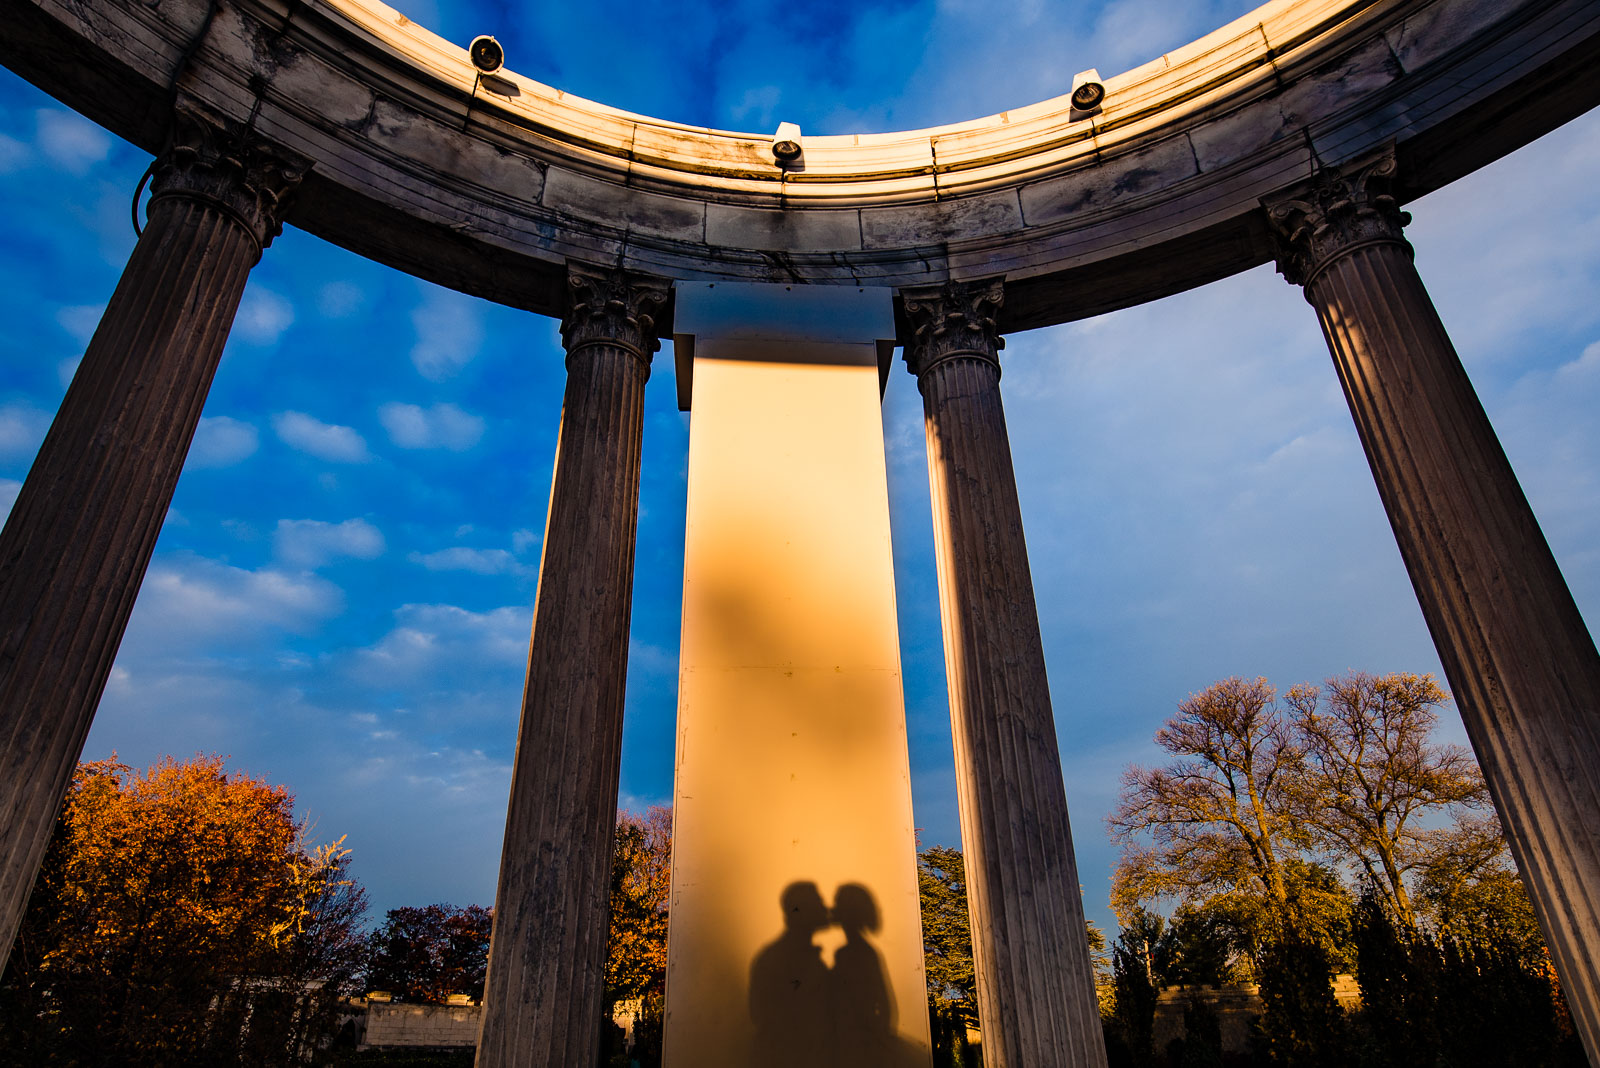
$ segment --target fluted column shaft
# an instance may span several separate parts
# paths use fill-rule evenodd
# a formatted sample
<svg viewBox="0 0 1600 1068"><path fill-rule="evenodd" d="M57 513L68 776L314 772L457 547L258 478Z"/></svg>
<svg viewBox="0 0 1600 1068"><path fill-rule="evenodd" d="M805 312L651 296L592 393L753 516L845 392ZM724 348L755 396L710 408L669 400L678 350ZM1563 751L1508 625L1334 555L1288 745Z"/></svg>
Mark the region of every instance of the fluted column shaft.
<svg viewBox="0 0 1600 1068"><path fill-rule="evenodd" d="M301 167L255 143L244 133L187 110L178 116L173 145L155 167L149 218L0 535L0 969L10 949L169 505L248 275L278 227L283 199L299 179Z"/></svg>
<svg viewBox="0 0 1600 1068"><path fill-rule="evenodd" d="M1393 530L1462 717L1546 936L1575 1021L1594 1064L1600 1065L1600 788L1600 656L1418 273L1401 231L1408 218L1387 193L1392 159L1344 177L1328 176L1303 199L1278 205L1271 212L1286 239L1279 267L1304 290L1317 313Z"/></svg>
<svg viewBox="0 0 1600 1068"><path fill-rule="evenodd" d="M617 799L640 476L644 392L655 342L652 317L667 299L664 287L632 277L573 270L569 277L573 307L563 326L568 373L545 536L496 906L477 1064L483 1068L563 1068L597 1063L603 1011L609 880Z"/></svg>
<svg viewBox="0 0 1600 1068"><path fill-rule="evenodd" d="M962 833L985 1065L991 1068L1097 1068L1106 1062L1038 621L999 387L998 340L993 318L1004 293L997 281L904 293L905 313L914 330L905 355L924 399L932 504Z"/></svg>

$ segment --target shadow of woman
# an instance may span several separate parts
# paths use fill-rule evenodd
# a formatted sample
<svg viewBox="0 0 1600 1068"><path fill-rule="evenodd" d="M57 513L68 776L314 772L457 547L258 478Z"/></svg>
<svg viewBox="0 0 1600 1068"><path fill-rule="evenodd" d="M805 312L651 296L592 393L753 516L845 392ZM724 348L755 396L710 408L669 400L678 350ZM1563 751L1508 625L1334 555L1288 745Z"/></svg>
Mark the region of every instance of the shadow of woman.
<svg viewBox="0 0 1600 1068"><path fill-rule="evenodd" d="M878 907L870 890L859 884L844 884L836 890L831 917L845 934L845 943L835 953L830 978L830 1015L836 1027L836 1054L832 1063L842 1068L927 1068L930 1056L926 1048L902 1039L898 1033L896 1005L893 993L885 977L882 957L866 935L878 932L881 923Z"/></svg>

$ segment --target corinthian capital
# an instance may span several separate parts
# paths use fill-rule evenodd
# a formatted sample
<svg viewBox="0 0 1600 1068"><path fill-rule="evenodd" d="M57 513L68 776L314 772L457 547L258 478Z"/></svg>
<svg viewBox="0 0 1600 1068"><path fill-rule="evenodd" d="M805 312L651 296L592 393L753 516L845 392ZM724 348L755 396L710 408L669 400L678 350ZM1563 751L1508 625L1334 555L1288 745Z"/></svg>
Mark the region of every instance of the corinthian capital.
<svg viewBox="0 0 1600 1068"><path fill-rule="evenodd" d="M1269 219L1279 239L1278 268L1289 282L1305 286L1329 260L1354 248L1375 243L1398 243L1410 249L1403 236L1403 227L1410 222L1410 215L1399 208L1391 189L1396 170L1394 156L1387 155L1374 162L1342 171L1330 168L1319 170L1309 190L1299 197L1266 204Z"/></svg>
<svg viewBox="0 0 1600 1068"><path fill-rule="evenodd" d="M568 267L569 308L561 327L563 342L569 355L586 345L600 343L615 345L631 350L648 368L651 356L660 346L655 329L655 318L665 306L669 296L668 283L662 279L625 272L620 269L608 270L572 263Z"/></svg>
<svg viewBox="0 0 1600 1068"><path fill-rule="evenodd" d="M283 211L311 164L296 154L263 141L247 125L231 121L195 105L181 102L175 112L171 144L155 163L152 173L152 202L164 198L190 198L208 202L240 224L250 234L260 251L281 231Z"/></svg>
<svg viewBox="0 0 1600 1068"><path fill-rule="evenodd" d="M1005 346L997 331L996 317L1004 299L1003 278L992 278L973 282L947 282L941 286L901 291L903 308L911 333L905 344L905 359L909 370L919 378L942 361L959 356L981 359L998 367L998 351Z"/></svg>

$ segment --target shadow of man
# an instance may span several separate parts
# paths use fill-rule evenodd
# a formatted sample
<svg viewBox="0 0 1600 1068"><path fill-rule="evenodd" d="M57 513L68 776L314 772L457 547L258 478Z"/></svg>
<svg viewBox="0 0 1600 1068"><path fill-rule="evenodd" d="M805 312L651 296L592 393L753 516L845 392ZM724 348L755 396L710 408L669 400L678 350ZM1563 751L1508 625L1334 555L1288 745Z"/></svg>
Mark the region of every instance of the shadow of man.
<svg viewBox="0 0 1600 1068"><path fill-rule="evenodd" d="M818 932L830 925L829 912L814 882L792 882L779 896L786 926L782 934L758 953L751 965L749 992L749 1012L756 1029L749 1062L750 1068L811 1068L834 1063L834 1030L830 1016L830 973L814 940Z"/></svg>

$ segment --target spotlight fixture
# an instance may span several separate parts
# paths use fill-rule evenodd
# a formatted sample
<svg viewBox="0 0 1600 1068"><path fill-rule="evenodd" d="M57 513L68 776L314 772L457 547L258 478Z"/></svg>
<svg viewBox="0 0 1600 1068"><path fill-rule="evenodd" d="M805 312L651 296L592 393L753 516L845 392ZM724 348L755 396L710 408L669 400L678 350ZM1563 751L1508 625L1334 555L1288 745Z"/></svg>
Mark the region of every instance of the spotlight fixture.
<svg viewBox="0 0 1600 1068"><path fill-rule="evenodd" d="M1096 69L1089 69L1074 76L1070 100L1073 110L1086 113L1094 112L1099 109L1104 99L1106 90Z"/></svg>
<svg viewBox="0 0 1600 1068"><path fill-rule="evenodd" d="M781 163L791 162L799 158L802 153L800 126L791 122L781 122L774 135L771 148L773 156Z"/></svg>
<svg viewBox="0 0 1600 1068"><path fill-rule="evenodd" d="M504 64L505 56L503 48L493 36L481 35L472 40L468 50L472 64L483 75L492 75L501 70Z"/></svg>

